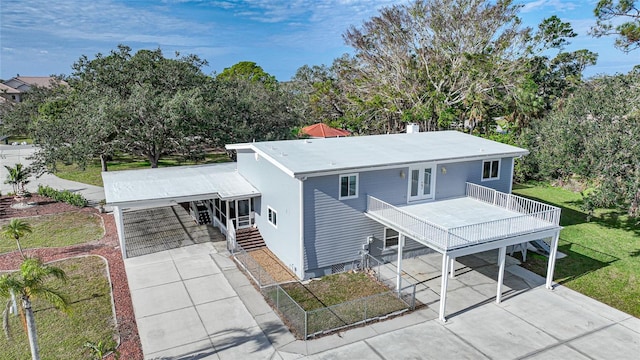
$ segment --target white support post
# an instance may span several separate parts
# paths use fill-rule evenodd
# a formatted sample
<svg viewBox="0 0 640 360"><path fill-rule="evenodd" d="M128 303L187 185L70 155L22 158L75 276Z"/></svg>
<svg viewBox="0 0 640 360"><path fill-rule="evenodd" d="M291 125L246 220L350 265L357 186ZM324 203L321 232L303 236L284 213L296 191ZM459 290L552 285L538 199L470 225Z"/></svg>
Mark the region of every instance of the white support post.
<svg viewBox="0 0 640 360"><path fill-rule="evenodd" d="M546 288L552 290L554 286L552 285L556 259L557 255L557 250L559 239L559 230L552 239L550 246L550 252L549 256L547 273L546 284Z"/></svg>
<svg viewBox="0 0 640 360"><path fill-rule="evenodd" d="M506 247L502 247L500 248L499 249L499 258L498 256L499 269L497 287L496 303L500 303L501 302L502 292L502 288L504 277L505 264L506 258Z"/></svg>
<svg viewBox="0 0 640 360"><path fill-rule="evenodd" d="M443 253L442 264L441 290L440 299L439 318L442 322L446 322L445 314L446 304L446 296L448 284L448 276L449 256Z"/></svg>
<svg viewBox="0 0 640 360"><path fill-rule="evenodd" d="M124 229L122 209L118 206L113 206L113 211L118 235L122 258L125 259L127 258L126 253L126 245Z"/></svg>
<svg viewBox="0 0 640 360"><path fill-rule="evenodd" d="M400 293L402 284L402 267L403 245L404 247L405 238L404 234L401 233L399 234L398 245L397 270L396 289L397 292Z"/></svg>
<svg viewBox="0 0 640 360"><path fill-rule="evenodd" d="M450 258L450 278L453 279L455 278L455 257L451 257L453 258Z"/></svg>

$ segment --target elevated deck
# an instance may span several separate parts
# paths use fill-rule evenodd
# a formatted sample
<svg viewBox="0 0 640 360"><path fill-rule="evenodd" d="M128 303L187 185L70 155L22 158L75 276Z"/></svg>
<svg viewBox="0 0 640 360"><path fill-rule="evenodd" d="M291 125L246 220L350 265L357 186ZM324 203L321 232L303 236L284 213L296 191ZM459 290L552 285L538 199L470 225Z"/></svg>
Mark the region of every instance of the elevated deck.
<svg viewBox="0 0 640 360"><path fill-rule="evenodd" d="M514 195L501 192L475 184L467 183L465 197L412 204L392 205L374 197L368 196L367 216L387 226L395 229L409 237L439 252L444 253L471 246L530 235L532 241L537 233L542 238L549 236L549 231L559 230L560 209L556 207Z"/></svg>

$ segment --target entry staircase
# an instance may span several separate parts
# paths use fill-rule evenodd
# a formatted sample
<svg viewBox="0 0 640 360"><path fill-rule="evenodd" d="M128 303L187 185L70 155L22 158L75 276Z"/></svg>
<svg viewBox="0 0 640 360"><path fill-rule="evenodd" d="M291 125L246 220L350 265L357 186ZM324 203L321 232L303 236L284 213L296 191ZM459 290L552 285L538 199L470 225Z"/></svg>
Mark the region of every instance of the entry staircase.
<svg viewBox="0 0 640 360"><path fill-rule="evenodd" d="M236 242L240 247L246 251L250 251L259 249L267 247L257 227L249 227L245 228L236 230Z"/></svg>

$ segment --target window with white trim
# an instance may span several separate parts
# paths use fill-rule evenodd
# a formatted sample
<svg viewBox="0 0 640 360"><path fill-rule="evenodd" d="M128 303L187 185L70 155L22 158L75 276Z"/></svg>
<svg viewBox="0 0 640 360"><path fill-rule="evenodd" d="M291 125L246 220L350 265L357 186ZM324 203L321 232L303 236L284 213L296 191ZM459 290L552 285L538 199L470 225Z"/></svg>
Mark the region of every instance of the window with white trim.
<svg viewBox="0 0 640 360"><path fill-rule="evenodd" d="M358 197L358 174L343 174L345 175L340 175L339 180L339 199L342 200L349 199L353 199Z"/></svg>
<svg viewBox="0 0 640 360"><path fill-rule="evenodd" d="M495 180L499 179L500 167L500 159L496 160L487 160L483 161L482 181L489 180Z"/></svg>
<svg viewBox="0 0 640 360"><path fill-rule="evenodd" d="M273 208L269 207L268 208L268 222L272 224L273 226L277 228L277 213Z"/></svg>
<svg viewBox="0 0 640 360"><path fill-rule="evenodd" d="M399 234L396 230L389 228L385 228L384 233L384 249L395 248L397 248L399 241Z"/></svg>

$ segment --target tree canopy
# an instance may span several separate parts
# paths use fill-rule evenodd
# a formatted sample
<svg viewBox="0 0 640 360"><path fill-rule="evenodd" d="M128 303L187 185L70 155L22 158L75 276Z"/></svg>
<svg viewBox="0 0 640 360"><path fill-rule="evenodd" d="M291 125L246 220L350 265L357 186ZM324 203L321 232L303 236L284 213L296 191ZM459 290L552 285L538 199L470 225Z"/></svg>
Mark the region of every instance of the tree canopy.
<svg viewBox="0 0 640 360"><path fill-rule="evenodd" d="M529 162L531 174L546 178L566 180L577 176L580 181L587 184L591 190L585 192L585 208L590 211L597 207L618 207L627 211L629 215L635 217L640 216L640 124L640 74L635 72L625 75L603 76L592 79L580 85L573 95L569 97L546 117L536 122L526 133L524 145L531 150L531 155L525 160Z"/></svg>
<svg viewBox="0 0 640 360"><path fill-rule="evenodd" d="M546 19L535 29L523 27L517 15L520 7L509 0L494 1L478 0L417 0L388 7L358 27L352 25L343 35L345 42L354 49L354 56L346 55L335 60L332 66L301 67L291 82L298 101L297 111L313 118L307 122L328 121L357 133L382 133L403 131L406 122L418 122L426 131L465 125L468 130L483 126L482 132L488 132L492 119L502 116L520 126L533 117L539 117L551 107L549 103L580 80L584 67L594 64L597 56L587 50L565 53L563 48L575 34L570 25L555 16ZM550 57L549 49L558 49L557 57Z"/></svg>
<svg viewBox="0 0 640 360"><path fill-rule="evenodd" d="M595 7L594 11L597 21L596 25L591 30L592 35L599 37L611 35L616 35L615 46L625 52L629 52L640 47L640 9L637 5L635 0L600 0Z"/></svg>

